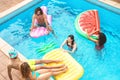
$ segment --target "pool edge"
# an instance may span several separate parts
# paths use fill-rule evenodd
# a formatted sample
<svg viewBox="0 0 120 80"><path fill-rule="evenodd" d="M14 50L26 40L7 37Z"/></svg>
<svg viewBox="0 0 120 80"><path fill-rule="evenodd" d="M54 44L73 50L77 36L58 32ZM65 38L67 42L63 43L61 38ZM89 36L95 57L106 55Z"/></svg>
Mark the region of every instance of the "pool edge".
<svg viewBox="0 0 120 80"><path fill-rule="evenodd" d="M14 49L13 47L0 37L0 51L1 51L8 57L9 57L9 53L8 55L9 50ZM26 56L24 56L18 51L19 58L23 61L24 61L28 60L24 57Z"/></svg>
<svg viewBox="0 0 120 80"><path fill-rule="evenodd" d="M99 2L95 0L86 0L87 2L92 3L103 8L113 12L119 15L120 15L120 9L114 7L108 4L106 4L100 1Z"/></svg>
<svg viewBox="0 0 120 80"><path fill-rule="evenodd" d="M7 15L1 18L0 19L0 25L12 18L25 10L33 6L39 2L43 1L41 0L33 0L26 5L20 7Z"/></svg>

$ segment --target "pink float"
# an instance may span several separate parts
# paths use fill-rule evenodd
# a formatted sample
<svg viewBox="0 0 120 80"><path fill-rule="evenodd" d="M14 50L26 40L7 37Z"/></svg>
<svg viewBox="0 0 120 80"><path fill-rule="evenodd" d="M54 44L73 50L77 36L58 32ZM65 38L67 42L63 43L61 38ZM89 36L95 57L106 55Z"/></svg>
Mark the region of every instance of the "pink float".
<svg viewBox="0 0 120 80"><path fill-rule="evenodd" d="M36 38L40 37L41 36L47 35L49 33L47 29L43 26L39 27L38 27L34 29L30 32L30 36ZM50 15L47 15L47 9L47 7L46 6L42 6L41 9L42 9L44 14L46 14L47 16L47 19L50 26L51 24L52 16ZM37 20L35 20L35 23L37 23Z"/></svg>

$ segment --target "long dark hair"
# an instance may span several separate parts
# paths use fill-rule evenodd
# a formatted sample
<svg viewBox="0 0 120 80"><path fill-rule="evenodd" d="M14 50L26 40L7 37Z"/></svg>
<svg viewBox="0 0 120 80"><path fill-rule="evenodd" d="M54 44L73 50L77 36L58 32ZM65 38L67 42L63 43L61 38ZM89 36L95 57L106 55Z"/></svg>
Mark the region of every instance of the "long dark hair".
<svg viewBox="0 0 120 80"><path fill-rule="evenodd" d="M25 62L21 64L20 69L21 73L23 78L29 78L29 75L31 71L30 67L27 62Z"/></svg>
<svg viewBox="0 0 120 80"><path fill-rule="evenodd" d="M74 36L72 35L67 36L70 37L72 39L72 43L70 44L74 45Z"/></svg>
<svg viewBox="0 0 120 80"><path fill-rule="evenodd" d="M100 32L99 35L99 41L98 42L99 46L103 46L104 45L106 41L106 37L104 33Z"/></svg>
<svg viewBox="0 0 120 80"><path fill-rule="evenodd" d="M35 10L35 13L36 15L39 10L41 15L43 14L43 13L42 9L39 7L38 6Z"/></svg>

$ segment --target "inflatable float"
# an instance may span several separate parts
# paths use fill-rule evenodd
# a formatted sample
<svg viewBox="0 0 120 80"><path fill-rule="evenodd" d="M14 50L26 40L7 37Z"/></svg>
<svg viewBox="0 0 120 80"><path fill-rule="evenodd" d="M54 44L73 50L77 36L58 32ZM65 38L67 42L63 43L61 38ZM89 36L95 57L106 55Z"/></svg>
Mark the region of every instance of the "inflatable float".
<svg viewBox="0 0 120 80"><path fill-rule="evenodd" d="M64 73L54 76L55 80L78 80L83 76L84 70L82 66L67 52L66 52L62 49L55 49L51 51L44 55L43 59L47 59L50 60L48 59L57 60L62 60L62 62L58 63L50 63L45 65L50 66L54 66L62 64L65 64L68 68L68 70Z"/></svg>
<svg viewBox="0 0 120 80"><path fill-rule="evenodd" d="M99 21L98 12L97 10L87 10L87 11L80 13L77 17L75 21L75 27L78 33L84 37L87 38L87 35L90 35L92 37L90 38L97 39L98 39L98 32L96 31L100 31L100 25Z"/></svg>
<svg viewBox="0 0 120 80"><path fill-rule="evenodd" d="M43 26L39 26L41 27L38 27L34 29L30 32L30 36L36 38L40 37L41 36L47 35L49 33L47 29ZM51 25L51 21L52 19L51 15L48 15L47 14L47 7L45 6L41 6L41 8L44 14L46 14L47 16L47 18L49 25ZM38 23L36 19L35 22L36 23Z"/></svg>
<svg viewBox="0 0 120 80"><path fill-rule="evenodd" d="M56 48L56 44L52 41L50 43L46 44L40 48L36 49L36 51L38 54L42 54L40 53L45 54L50 51Z"/></svg>

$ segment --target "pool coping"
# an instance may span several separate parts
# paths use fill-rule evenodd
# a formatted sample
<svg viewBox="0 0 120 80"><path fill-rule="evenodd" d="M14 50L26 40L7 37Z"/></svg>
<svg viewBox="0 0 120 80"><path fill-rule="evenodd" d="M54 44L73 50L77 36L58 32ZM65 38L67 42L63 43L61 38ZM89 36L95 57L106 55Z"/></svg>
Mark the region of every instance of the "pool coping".
<svg viewBox="0 0 120 80"><path fill-rule="evenodd" d="M8 56L6 56L0 49L0 80L9 80L8 72L7 65L9 64L9 60L10 61ZM12 74L12 78L15 80L20 80L21 78L20 74L21 76L21 74L18 70L12 69L11 74Z"/></svg>
<svg viewBox="0 0 120 80"><path fill-rule="evenodd" d="M25 0L21 2L10 8L0 13L0 18L4 17L5 16L18 9L23 6L28 4L28 3L32 1L33 0Z"/></svg>
<svg viewBox="0 0 120 80"><path fill-rule="evenodd" d="M100 0L95 1L97 0L86 0L86 1L94 4L101 7L113 12L117 14L120 14L120 9L117 8L105 3Z"/></svg>
<svg viewBox="0 0 120 80"><path fill-rule="evenodd" d="M5 55L9 57L9 56L8 52L12 49L15 49L13 47L0 37L0 51L2 51ZM26 61L28 59L26 58L18 51L16 52L18 52L18 56L22 61Z"/></svg>
<svg viewBox="0 0 120 80"><path fill-rule="evenodd" d="M21 2L20 4L16 5L18 7L12 7L12 9L9 9L8 12L7 11L6 11L5 10L4 14L1 14L0 12L0 16L4 15L3 16L2 18L0 17L0 25L12 18L20 13L33 6L39 2L43 1L41 0L25 0L25 2ZM6 15L5 14L5 12L6 12L7 12ZM27 5L26 6L26 4L27 4Z"/></svg>
<svg viewBox="0 0 120 80"><path fill-rule="evenodd" d="M108 0L110 1L106 0L97 0L107 4L117 8L120 9L120 3L118 3L114 1Z"/></svg>

